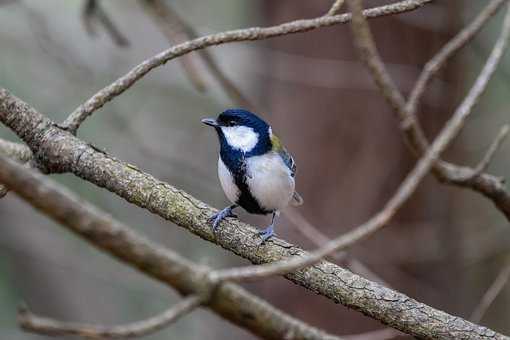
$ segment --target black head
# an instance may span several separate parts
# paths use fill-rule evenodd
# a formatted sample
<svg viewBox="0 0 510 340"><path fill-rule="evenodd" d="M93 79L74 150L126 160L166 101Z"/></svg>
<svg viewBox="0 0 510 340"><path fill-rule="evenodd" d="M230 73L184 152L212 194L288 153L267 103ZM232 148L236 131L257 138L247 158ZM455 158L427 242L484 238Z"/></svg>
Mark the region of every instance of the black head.
<svg viewBox="0 0 510 340"><path fill-rule="evenodd" d="M244 126L252 128L256 132L260 134L261 132L268 131L269 125L263 120L253 113L249 111L242 109L228 109L223 112L215 119L203 119L202 122L207 125L217 128L223 127Z"/></svg>
<svg viewBox="0 0 510 340"><path fill-rule="evenodd" d="M238 149L248 155L255 155L264 153L271 149L270 132L270 127L267 123L252 112L242 109L228 109L220 114L216 119L203 119L202 122L207 125L214 127L219 135L222 152L234 152Z"/></svg>

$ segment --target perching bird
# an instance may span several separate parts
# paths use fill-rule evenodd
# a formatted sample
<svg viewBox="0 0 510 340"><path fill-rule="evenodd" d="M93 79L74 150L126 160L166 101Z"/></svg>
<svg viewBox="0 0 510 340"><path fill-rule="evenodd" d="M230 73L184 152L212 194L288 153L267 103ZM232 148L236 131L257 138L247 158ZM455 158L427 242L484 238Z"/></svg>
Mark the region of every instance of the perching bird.
<svg viewBox="0 0 510 340"><path fill-rule="evenodd" d="M213 231L217 229L221 221L227 217L236 217L233 213L233 209L240 206L248 212L254 214L272 214L272 220L269 226L259 233L263 243L274 234L274 227L279 211L289 204L300 205L303 201L299 194L295 191L295 180L296 166L292 157L283 146L278 137L274 135L270 126L255 114L243 109L230 109L221 113L217 119L202 119L204 124L214 127L219 138L220 146L220 153L218 163L218 173L221 185L227 197L233 204L223 209L211 218Z"/></svg>

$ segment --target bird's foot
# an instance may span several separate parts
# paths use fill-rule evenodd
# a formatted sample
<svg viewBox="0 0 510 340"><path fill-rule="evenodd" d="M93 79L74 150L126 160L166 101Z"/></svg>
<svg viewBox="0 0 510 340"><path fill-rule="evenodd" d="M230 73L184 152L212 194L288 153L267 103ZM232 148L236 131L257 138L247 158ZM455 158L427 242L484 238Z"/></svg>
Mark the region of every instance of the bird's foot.
<svg viewBox="0 0 510 340"><path fill-rule="evenodd" d="M258 234L261 238L261 240L260 245L264 244L266 241L274 235L274 225L272 224L265 228L265 229L258 232Z"/></svg>
<svg viewBox="0 0 510 340"><path fill-rule="evenodd" d="M237 215L233 213L233 207L229 206L218 212L212 216L209 220L212 224L212 229L213 233L215 233L221 222L223 220L228 217L233 217L237 218Z"/></svg>

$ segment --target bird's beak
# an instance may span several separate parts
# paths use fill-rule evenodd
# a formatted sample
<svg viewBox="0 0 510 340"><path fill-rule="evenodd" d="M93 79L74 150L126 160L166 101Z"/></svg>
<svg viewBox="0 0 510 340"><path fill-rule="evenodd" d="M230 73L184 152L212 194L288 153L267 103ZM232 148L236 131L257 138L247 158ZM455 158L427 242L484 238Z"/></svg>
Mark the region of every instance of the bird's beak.
<svg viewBox="0 0 510 340"><path fill-rule="evenodd" d="M202 119L201 122L207 125L214 127L218 127L219 125L215 119L209 118L204 118L206 119Z"/></svg>

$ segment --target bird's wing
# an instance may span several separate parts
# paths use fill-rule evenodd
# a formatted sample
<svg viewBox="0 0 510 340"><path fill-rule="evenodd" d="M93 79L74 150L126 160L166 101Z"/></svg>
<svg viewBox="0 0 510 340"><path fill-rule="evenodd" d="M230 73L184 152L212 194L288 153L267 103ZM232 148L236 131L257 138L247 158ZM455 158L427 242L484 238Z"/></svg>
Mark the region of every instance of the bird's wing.
<svg viewBox="0 0 510 340"><path fill-rule="evenodd" d="M282 159L291 172L291 177L295 177L296 172L297 168L296 164L292 156L285 148L282 144L280 140L276 135L272 134L271 139L273 149ZM291 203L292 205L297 206L302 205L304 201L302 197L296 192L294 192Z"/></svg>
<svg viewBox="0 0 510 340"><path fill-rule="evenodd" d="M296 165L294 160L292 156L288 152L282 144L280 140L276 135L272 134L271 135L272 150L277 153L282 159L291 172L291 176L294 177L296 172Z"/></svg>

